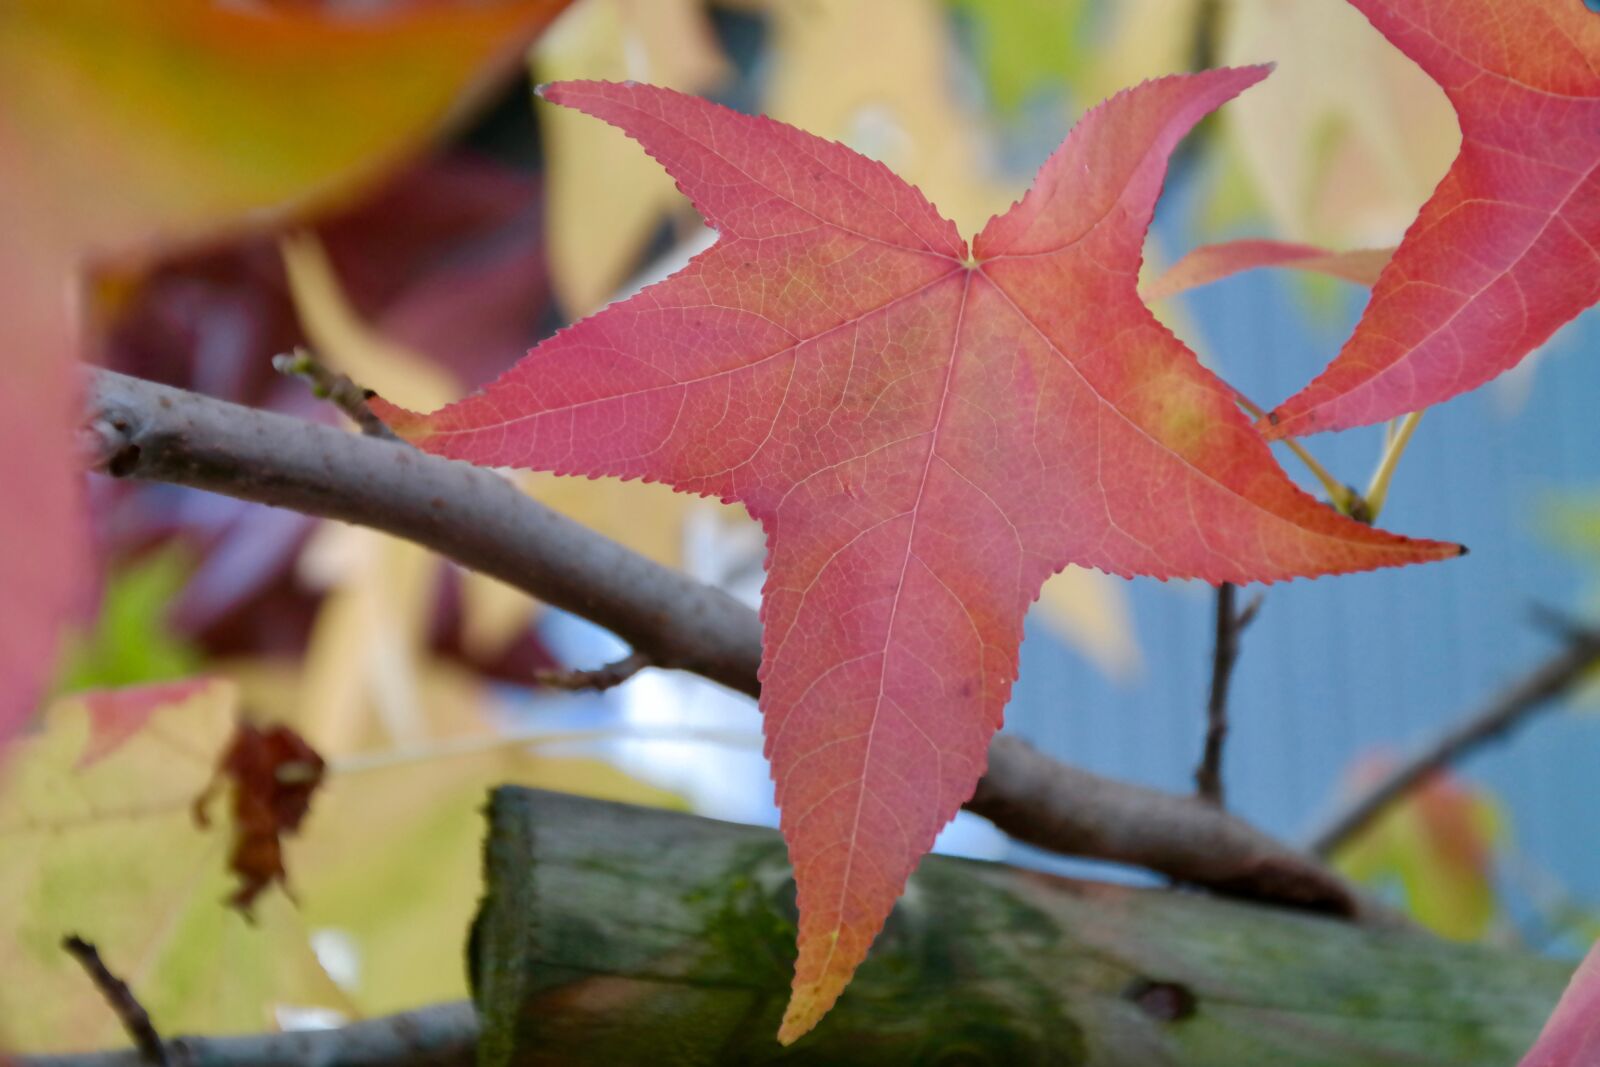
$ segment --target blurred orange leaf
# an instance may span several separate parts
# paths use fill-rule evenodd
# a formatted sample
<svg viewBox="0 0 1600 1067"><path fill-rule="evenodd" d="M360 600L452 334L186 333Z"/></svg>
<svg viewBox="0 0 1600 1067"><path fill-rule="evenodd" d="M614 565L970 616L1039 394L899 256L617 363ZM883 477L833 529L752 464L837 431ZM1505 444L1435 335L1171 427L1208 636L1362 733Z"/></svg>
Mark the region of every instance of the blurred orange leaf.
<svg viewBox="0 0 1600 1067"><path fill-rule="evenodd" d="M1393 806L1335 856L1337 867L1355 880L1368 883L1399 882L1409 912L1433 931L1456 940L1474 940L1486 934L1499 908L1494 883L1494 846L1503 834L1504 818L1496 801L1487 791L1448 774L1435 777ZM1351 777L1356 784L1371 781L1382 774L1391 761L1376 756L1358 763Z"/></svg>
<svg viewBox="0 0 1600 1067"><path fill-rule="evenodd" d="M8 503L0 518L0 729L1 746L29 714L54 657L58 629L83 592L78 577L87 570L72 469L73 381L68 364L81 347L67 288L87 255L207 236L219 229L321 201L377 174L459 112L567 0L407 4L364 16L335 14L322 8L255 8L193 0L13 0L0 7L0 311L12 343L0 401L0 481Z"/></svg>
<svg viewBox="0 0 1600 1067"><path fill-rule="evenodd" d="M566 5L567 0L390 4L374 15L340 14L323 7L256 7L199 0L164 0L157 4L110 0L10 0L0 14L0 143L7 147L3 189L34 217L27 244L72 249L119 250L130 241L193 239L262 211L298 210L382 173L511 70L521 45Z"/></svg>

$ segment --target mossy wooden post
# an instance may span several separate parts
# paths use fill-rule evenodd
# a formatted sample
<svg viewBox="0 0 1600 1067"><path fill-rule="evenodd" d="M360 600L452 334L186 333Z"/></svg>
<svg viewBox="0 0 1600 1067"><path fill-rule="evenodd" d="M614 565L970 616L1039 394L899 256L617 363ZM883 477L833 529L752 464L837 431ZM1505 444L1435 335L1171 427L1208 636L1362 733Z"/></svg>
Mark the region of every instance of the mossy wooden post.
<svg viewBox="0 0 1600 1067"><path fill-rule="evenodd" d="M1190 894L1073 882L1002 866L935 857L925 860L852 987L815 1031L786 1050L775 1041L793 961L793 887L781 840L771 831L507 786L493 794L485 899L473 936L472 971L483 1026L479 1064L676 1065L750 1063L1262 1067L1409 1065L1506 1067L1527 1048L1564 986L1568 968L1537 957L1452 945L1415 933L1371 931L1336 921Z"/></svg>

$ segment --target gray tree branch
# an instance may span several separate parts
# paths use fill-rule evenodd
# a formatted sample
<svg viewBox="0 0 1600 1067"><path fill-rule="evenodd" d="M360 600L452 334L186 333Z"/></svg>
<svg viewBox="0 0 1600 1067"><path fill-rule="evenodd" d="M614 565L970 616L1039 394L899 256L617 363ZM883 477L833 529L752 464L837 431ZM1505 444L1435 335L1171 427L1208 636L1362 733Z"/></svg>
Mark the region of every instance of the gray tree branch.
<svg viewBox="0 0 1600 1067"><path fill-rule="evenodd" d="M87 375L84 444L87 464L110 475L178 484L377 529L418 543L609 629L655 665L690 671L746 694L757 695L762 632L756 612L718 590L640 556L533 501L493 471L426 455L407 446L227 403L100 369ZM1382 916L1320 863L1212 806L1088 774L1056 762L1013 738L998 738L990 749L990 768L967 807L1019 839L1050 850L1140 866L1182 882L1234 895L1364 918Z"/></svg>
<svg viewBox="0 0 1600 1067"><path fill-rule="evenodd" d="M170 1067L472 1067L479 1027L472 1005L464 1000L358 1022L341 1028L225 1037L176 1037L163 1042L163 1052ZM150 1067L136 1048L108 1051L13 1057L15 1067Z"/></svg>

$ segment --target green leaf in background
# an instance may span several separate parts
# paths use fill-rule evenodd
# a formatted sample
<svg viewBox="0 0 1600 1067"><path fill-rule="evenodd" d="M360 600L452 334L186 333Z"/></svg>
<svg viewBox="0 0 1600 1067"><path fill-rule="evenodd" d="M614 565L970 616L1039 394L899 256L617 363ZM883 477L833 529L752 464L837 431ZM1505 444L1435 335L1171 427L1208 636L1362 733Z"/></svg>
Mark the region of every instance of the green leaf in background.
<svg viewBox="0 0 1600 1067"><path fill-rule="evenodd" d="M1014 112L1036 94L1062 92L1073 72L1082 69L1088 61L1082 48L1088 39L1083 27L1091 5L1085 0L1012 0L1003 4L989 0L950 0L951 8L972 31L979 67L991 101L1003 112Z"/></svg>
<svg viewBox="0 0 1600 1067"><path fill-rule="evenodd" d="M188 578L192 566L184 553L175 549L167 549L113 569L92 629L69 639L67 651L55 685L56 693L70 693L93 688L112 688L184 677L200 670L201 654L167 625L168 609Z"/></svg>
<svg viewBox="0 0 1600 1067"><path fill-rule="evenodd" d="M1547 502L1543 508L1543 527L1552 543L1592 565L1600 565L1600 492L1569 494Z"/></svg>

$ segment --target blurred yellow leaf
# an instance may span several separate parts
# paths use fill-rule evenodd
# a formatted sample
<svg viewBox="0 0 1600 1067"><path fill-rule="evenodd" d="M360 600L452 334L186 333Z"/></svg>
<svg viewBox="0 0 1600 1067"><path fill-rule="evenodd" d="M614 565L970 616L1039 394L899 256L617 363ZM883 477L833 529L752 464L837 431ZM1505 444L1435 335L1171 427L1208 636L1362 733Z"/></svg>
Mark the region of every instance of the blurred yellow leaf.
<svg viewBox="0 0 1600 1067"><path fill-rule="evenodd" d="M1056 634L1079 651L1109 677L1115 680L1126 680L1139 669L1141 656L1127 601L1125 580L1097 571L1076 567L1069 567L1047 581L1040 595L1039 610L1043 619Z"/></svg>
<svg viewBox="0 0 1600 1067"><path fill-rule="evenodd" d="M966 233L972 233L1020 194L1024 179L1000 180L978 116L951 92L950 41L942 7L927 0L808 0L804 3L767 0L764 7L772 21L771 69L764 109L771 116L842 143L881 162L918 187Z"/></svg>
<svg viewBox="0 0 1600 1067"><path fill-rule="evenodd" d="M649 806L684 808L682 798L647 785L598 760L542 755L526 746L499 746L489 750L332 775L304 835L290 844L289 861L307 925L342 948L355 972L347 990L366 1014L394 1011L467 996L465 949L467 933L482 891L483 808L489 789L502 784L518 784Z"/></svg>
<svg viewBox="0 0 1600 1067"><path fill-rule="evenodd" d="M1004 111L1010 111L1041 90L1067 91L1078 114L1117 92L1147 79L1193 69L1197 55L1204 0L984 0L947 0L975 30L979 65L994 101Z"/></svg>
<svg viewBox="0 0 1600 1067"><path fill-rule="evenodd" d="M319 722L306 725L306 735L327 753L340 754L369 736L365 710L375 709L390 738L412 744L426 736L424 718L411 697L437 570L435 558L422 548L370 531L330 524L323 527L303 564L310 582L331 592L319 613L310 647L303 704L319 710ZM392 342L359 317L347 299L327 255L314 233L302 232L284 238L281 248L297 313L321 360L394 401L425 410L439 407L462 394L461 384L433 358ZM673 565L680 559L683 523L688 509L702 504L665 486L521 473L513 475L514 482L544 503L656 560ZM536 608L527 595L490 577L468 571L462 578L463 642L469 653L491 658L527 626Z"/></svg>
<svg viewBox="0 0 1600 1067"><path fill-rule="evenodd" d="M571 110L536 102L546 162L548 254L555 293L564 312L573 319L588 314L608 301L636 267L638 258L661 219L687 206L670 178L619 131ZM531 53L534 80L544 82L575 79L634 80L699 94L723 79L727 69L699 0L582 0L557 20Z"/></svg>
<svg viewBox="0 0 1600 1067"><path fill-rule="evenodd" d="M495 732L506 711L495 707L489 688L468 672L436 663L422 669L417 698L427 706L438 739L396 751L365 752L334 760L302 834L287 841L287 863L306 924L346 990L366 1015L467 996L464 950L468 928L481 891L482 809L488 790L499 784L519 784L650 806L683 808L681 797L643 783L598 760L543 754L537 741L506 739ZM309 710L298 706L294 673L278 665L231 665L251 706L291 723Z"/></svg>
<svg viewBox="0 0 1600 1067"><path fill-rule="evenodd" d="M418 675L440 563L425 548L372 531L328 522L318 527L299 562L300 574L309 587L327 590L308 639L300 702L308 717L299 724L302 732L324 755L337 756L375 743L372 732L374 714L382 737L395 744L416 744L433 735L419 693Z"/></svg>
<svg viewBox="0 0 1600 1067"><path fill-rule="evenodd" d="M1102 6L1104 23L1084 69L1074 79L1083 111L1106 97L1145 80L1194 69L1199 50L1198 41L1207 0L1118 0Z"/></svg>
<svg viewBox="0 0 1600 1067"><path fill-rule="evenodd" d="M362 692L388 693L378 709L396 739L419 741L418 724L404 694L414 688L413 653L423 634L436 566L427 550L369 531L327 526L321 538L334 538L333 564L319 569L317 584L333 591L321 611L310 647L306 703L324 709L326 719L310 735L329 752L343 752L359 727ZM462 395L460 383L436 361L390 340L363 320L349 303L323 245L310 230L288 235L279 242L295 307L307 336L330 367L395 401L424 411L439 407ZM465 645L471 653L489 656L503 648L530 620L534 606L527 596L495 580L469 571L463 582Z"/></svg>
<svg viewBox="0 0 1600 1067"><path fill-rule="evenodd" d="M1268 61L1277 62L1275 74L1222 112L1229 142L1281 236L1339 247L1394 245L1456 155L1460 139L1453 113L1442 91L1349 5L1321 0L1231 0L1224 19L1219 60L1231 65Z"/></svg>
<svg viewBox="0 0 1600 1067"><path fill-rule="evenodd" d="M312 231L299 231L284 236L279 243L293 302L302 327L323 362L394 402L428 411L458 398L462 388L453 375L433 360L391 341L363 320L350 305L324 247Z"/></svg>
<svg viewBox="0 0 1600 1067"><path fill-rule="evenodd" d="M260 663L238 671L239 681L192 682L62 699L47 712L40 731L17 744L0 795L0 954L7 966L0 988L0 1046L33 1053L121 1044L118 1021L59 941L74 932L97 944L112 968L135 988L160 1030L224 1033L273 1029L279 1008L312 1008L357 1017L465 995L464 944L481 887L482 802L490 787L513 782L633 803L682 808L684 801L597 760L543 755L535 742L495 737L480 683L463 671L428 672L418 692L447 709L440 726L453 737L435 746L334 760L299 835L284 842L295 901L273 888L256 901L254 926L225 902L235 886L226 867L231 832L226 819L207 830L196 825L190 812L236 728L241 690L252 709L292 722L298 688L292 671ZM334 965L344 987L331 980L318 956Z"/></svg>
<svg viewBox="0 0 1600 1067"><path fill-rule="evenodd" d="M46 712L39 731L17 742L0 784L0 955L7 973L0 985L0 1035L14 1050L57 1051L122 1044L119 1024L76 963L60 947L61 937L74 932L97 944L110 965L135 987L158 1027L167 1031L244 1032L271 1028L274 1005L317 1006L347 1013L350 1004L325 975L309 948L305 929L283 894L273 891L258 902L254 927L224 902L234 887L226 867L229 827L196 828L190 810L236 724L236 691L219 682L175 703L126 711L146 720L123 731L103 717L97 723L83 697L62 699Z"/></svg>
<svg viewBox="0 0 1600 1067"><path fill-rule="evenodd" d="M1376 884L1399 882L1408 912L1424 925L1443 936L1459 940L1475 940L1486 934L1499 909L1494 883L1494 846L1503 837L1504 818L1492 794L1452 776L1437 776L1394 805L1335 856L1335 867L1356 881ZM1358 764L1351 778L1358 784L1372 781L1388 767L1387 761L1374 757Z"/></svg>
<svg viewBox="0 0 1600 1067"><path fill-rule="evenodd" d="M385 738L395 744L416 744L433 735L419 699L418 673L439 564L426 549L376 532L337 524L323 524L301 557L301 573L311 586L328 590L309 636L299 706L308 710L300 730L324 755L335 756L373 744L370 713L375 713ZM303 231L286 236L280 245L295 308L308 338L328 366L398 401L430 410L457 397L461 389L451 374L425 356L390 341L360 318L346 298L325 250L314 233ZM531 610L526 599L513 592L506 599L522 608L506 622L504 613L495 616L513 632L526 624Z"/></svg>

